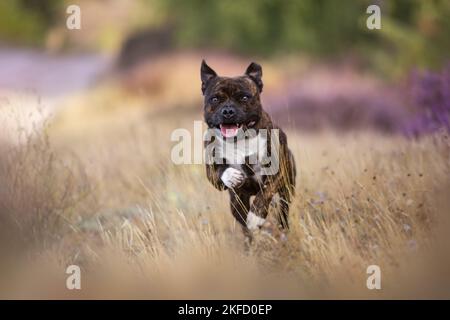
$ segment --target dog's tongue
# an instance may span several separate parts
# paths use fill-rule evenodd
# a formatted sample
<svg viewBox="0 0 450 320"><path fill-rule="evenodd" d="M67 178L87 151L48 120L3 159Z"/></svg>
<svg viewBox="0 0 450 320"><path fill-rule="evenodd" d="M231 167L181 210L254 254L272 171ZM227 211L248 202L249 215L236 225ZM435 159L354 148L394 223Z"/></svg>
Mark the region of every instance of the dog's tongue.
<svg viewBox="0 0 450 320"><path fill-rule="evenodd" d="M223 124L221 125L220 126L221 134L226 138L232 137L236 136L239 128L237 125L233 124Z"/></svg>

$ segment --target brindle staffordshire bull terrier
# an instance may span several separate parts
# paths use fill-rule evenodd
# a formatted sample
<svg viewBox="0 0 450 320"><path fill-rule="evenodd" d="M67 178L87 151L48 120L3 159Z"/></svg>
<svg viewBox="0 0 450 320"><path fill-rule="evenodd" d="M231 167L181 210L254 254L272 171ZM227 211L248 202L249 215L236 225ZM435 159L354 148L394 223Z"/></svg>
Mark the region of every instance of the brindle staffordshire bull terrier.
<svg viewBox="0 0 450 320"><path fill-rule="evenodd" d="M277 162L276 170L264 170L268 163L262 164L258 156L258 161L249 161L252 150L247 147L242 154L240 163L234 163L226 156L219 156L221 161L217 161L217 149L213 149L215 160L206 163L206 171L209 181L219 190L229 190L232 214L242 226L245 234L250 236L252 231L268 225L266 218L274 195L278 194L279 198L277 219L280 228L285 229L289 227L288 220L289 206L294 193L296 172L295 162L292 154L288 147L286 134L279 128L273 124L270 117L262 108L260 97L263 87L261 66L255 63L251 63L243 76L233 77L221 77L203 61L201 65L202 92L204 96L204 119L209 128L216 133L209 141L205 141L206 157L211 157L207 148L213 143L220 146L233 144L237 144L239 139L258 140L258 153L265 152ZM275 137L278 142L274 143Z"/></svg>

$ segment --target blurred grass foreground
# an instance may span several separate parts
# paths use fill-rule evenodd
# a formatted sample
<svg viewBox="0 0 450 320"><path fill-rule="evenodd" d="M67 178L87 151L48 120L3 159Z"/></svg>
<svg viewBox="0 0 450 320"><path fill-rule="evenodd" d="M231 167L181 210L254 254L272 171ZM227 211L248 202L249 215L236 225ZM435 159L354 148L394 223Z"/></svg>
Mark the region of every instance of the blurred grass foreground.
<svg viewBox="0 0 450 320"><path fill-rule="evenodd" d="M404 298L450 298L449 216L450 168L450 2L409 0L375 1L227 1L131 0L75 1L81 10L81 30L66 29L67 7L72 1L43 0L0 1L0 298ZM263 65L264 91L262 95L264 107L285 130L299 169L297 194L290 215L292 228L284 240L276 233L256 234L254 243L245 249L243 236L230 213L227 196L209 185L202 165L175 165L170 160L172 130L183 127L192 132L194 120L202 120L202 98L200 89L199 68L202 57L221 75L241 75L251 60ZM82 290L66 289L66 267L75 264L82 268ZM372 3L381 6L382 29L368 31L366 7ZM382 290L367 290L367 266L378 265L382 271Z"/></svg>

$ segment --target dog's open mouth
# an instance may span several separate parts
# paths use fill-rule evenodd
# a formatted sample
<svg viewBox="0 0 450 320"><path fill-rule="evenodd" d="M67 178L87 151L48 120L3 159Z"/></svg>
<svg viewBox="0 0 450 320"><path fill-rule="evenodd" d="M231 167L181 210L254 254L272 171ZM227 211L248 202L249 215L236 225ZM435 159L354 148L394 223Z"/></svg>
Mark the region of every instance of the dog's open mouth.
<svg viewBox="0 0 450 320"><path fill-rule="evenodd" d="M239 129L243 129L244 131L254 126L256 122L257 121L250 121L249 123L245 124L238 124L240 123L232 124L220 124L219 126L221 133L224 138L229 138L237 136Z"/></svg>
<svg viewBox="0 0 450 320"><path fill-rule="evenodd" d="M221 124L220 126L220 130L223 137L227 138L234 137L237 135L238 131L241 126L240 124Z"/></svg>

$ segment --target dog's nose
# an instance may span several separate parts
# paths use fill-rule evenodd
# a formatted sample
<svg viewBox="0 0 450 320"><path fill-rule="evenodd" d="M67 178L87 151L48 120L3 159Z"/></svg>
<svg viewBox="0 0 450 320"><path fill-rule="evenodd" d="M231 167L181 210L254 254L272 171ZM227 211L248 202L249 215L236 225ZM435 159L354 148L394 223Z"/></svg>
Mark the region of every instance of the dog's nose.
<svg viewBox="0 0 450 320"><path fill-rule="evenodd" d="M227 106L223 108L221 112L224 117L226 118L230 118L234 116L235 114L236 113L234 108L229 106Z"/></svg>

